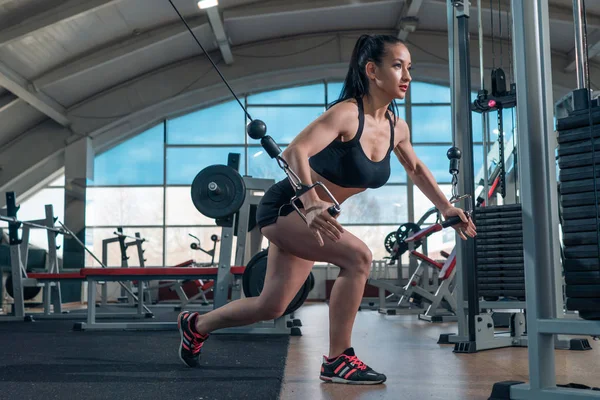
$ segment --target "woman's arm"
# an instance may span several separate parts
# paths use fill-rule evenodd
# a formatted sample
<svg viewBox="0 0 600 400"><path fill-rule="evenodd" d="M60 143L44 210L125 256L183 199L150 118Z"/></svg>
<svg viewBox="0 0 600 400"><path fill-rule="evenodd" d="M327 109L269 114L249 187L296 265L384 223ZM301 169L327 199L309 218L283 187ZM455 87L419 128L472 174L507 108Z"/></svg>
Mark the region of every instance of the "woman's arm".
<svg viewBox="0 0 600 400"><path fill-rule="evenodd" d="M440 189L433 175L423 162L416 155L410 141L410 134L408 126L405 121L399 119L397 128L400 132L402 138L398 144L394 149L394 152L400 162L404 167L408 175L412 181L426 196L442 214L446 210L453 207Z"/></svg>
<svg viewBox="0 0 600 400"><path fill-rule="evenodd" d="M290 167L298 176L302 183L309 186L313 184L308 159L312 156L318 153L333 141L340 135L348 131L348 121L358 121L356 106L349 103L340 103L325 112L303 130L290 144L282 153L282 158L288 163ZM321 201L315 190L311 190L299 197L307 210ZM352 115L357 118L352 119Z"/></svg>
<svg viewBox="0 0 600 400"><path fill-rule="evenodd" d="M414 184L419 188L441 213L446 219L452 216L459 216L464 222L454 227L462 238L466 240L464 233L473 238L476 234L475 226L472 221L466 217L463 210L452 205L440 189L433 175L423 162L416 155L410 141L410 134L408 126L404 120L399 120L396 129L401 138L400 142L395 146L394 151L398 159L406 170L408 175Z"/></svg>

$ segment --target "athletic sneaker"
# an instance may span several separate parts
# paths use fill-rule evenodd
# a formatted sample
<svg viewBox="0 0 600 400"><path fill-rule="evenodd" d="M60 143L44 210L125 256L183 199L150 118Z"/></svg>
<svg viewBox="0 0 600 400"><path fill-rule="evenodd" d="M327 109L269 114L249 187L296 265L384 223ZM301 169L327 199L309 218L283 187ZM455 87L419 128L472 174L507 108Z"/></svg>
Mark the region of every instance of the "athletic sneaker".
<svg viewBox="0 0 600 400"><path fill-rule="evenodd" d="M179 357L188 367L197 367L199 364L199 358L203 344L209 336L208 334L204 335L197 333L195 327L197 312L191 313L187 311L182 311L178 317L178 328L180 333L181 339L179 350Z"/></svg>
<svg viewBox="0 0 600 400"><path fill-rule="evenodd" d="M323 355L323 363L321 369L320 379L327 382L350 384L379 384L386 381L386 376L376 372L361 361L356 357L353 347L346 350L339 356L334 359L329 359Z"/></svg>

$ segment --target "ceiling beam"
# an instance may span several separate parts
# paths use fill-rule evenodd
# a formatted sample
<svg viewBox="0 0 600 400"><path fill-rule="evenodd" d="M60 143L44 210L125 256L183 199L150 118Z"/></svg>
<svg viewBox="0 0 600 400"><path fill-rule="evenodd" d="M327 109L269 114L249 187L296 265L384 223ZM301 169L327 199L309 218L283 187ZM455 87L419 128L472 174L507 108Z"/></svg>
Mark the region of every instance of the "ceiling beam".
<svg viewBox="0 0 600 400"><path fill-rule="evenodd" d="M70 20L96 11L101 8L117 3L122 0L69 0L63 4L50 10L32 16L19 23L0 30L0 46L3 46L14 41L61 22Z"/></svg>
<svg viewBox="0 0 600 400"><path fill-rule="evenodd" d="M588 59L591 60L600 54L600 30L597 30L587 37L588 43ZM576 70L576 66L577 60L576 61L575 47L568 54L568 60L566 65L564 69L565 72L572 72Z"/></svg>
<svg viewBox="0 0 600 400"><path fill-rule="evenodd" d="M98 69L108 64L133 55L146 50L151 47L189 35L187 28L181 22L177 22L162 26L100 49L93 53L71 61L69 63L47 72L33 81L33 85L39 89L60 82L64 80L87 72L91 70ZM187 21L189 26L195 33L202 28L207 26L209 20L205 17L198 17L196 18L191 18Z"/></svg>
<svg viewBox="0 0 600 400"><path fill-rule="evenodd" d="M564 6L556 4L549 4L548 7L550 22L573 25L573 11L572 7ZM511 10L511 0L493 0L493 11L498 13L498 2L504 13ZM587 18L588 27L596 28L600 28L600 15L593 14L588 11ZM426 0L432 4L438 4L445 7L447 4L447 0ZM490 11L490 1L482 1L482 10L486 11ZM476 1L471 0L471 8L476 10Z"/></svg>
<svg viewBox="0 0 600 400"><path fill-rule="evenodd" d="M55 121L64 126L70 126L70 121L66 115L66 110L54 100L43 93L32 90L32 84L24 78L4 64L0 63L0 86L4 87L18 97Z"/></svg>
<svg viewBox="0 0 600 400"><path fill-rule="evenodd" d="M423 4L424 0L406 0L403 6L396 28L398 32L397 36L400 40L405 41L407 40L409 34L415 31L419 20L418 18L418 14Z"/></svg>
<svg viewBox="0 0 600 400"><path fill-rule="evenodd" d="M9 93L2 96L0 96L0 113L6 110L16 104L20 99L12 94Z"/></svg>
<svg viewBox="0 0 600 400"><path fill-rule="evenodd" d="M297 0L293 1L285 0L266 1L264 5L253 3L227 9L223 13L223 18L227 20L251 18L268 15L279 14L286 14L326 9L346 7L358 7L376 3L387 3L391 4L396 3L400 0Z"/></svg>
<svg viewBox="0 0 600 400"><path fill-rule="evenodd" d="M221 52L223 59L226 64L231 65L233 62L233 57L228 37L227 37L219 11L217 7L211 7L206 10L210 24L218 46Z"/></svg>

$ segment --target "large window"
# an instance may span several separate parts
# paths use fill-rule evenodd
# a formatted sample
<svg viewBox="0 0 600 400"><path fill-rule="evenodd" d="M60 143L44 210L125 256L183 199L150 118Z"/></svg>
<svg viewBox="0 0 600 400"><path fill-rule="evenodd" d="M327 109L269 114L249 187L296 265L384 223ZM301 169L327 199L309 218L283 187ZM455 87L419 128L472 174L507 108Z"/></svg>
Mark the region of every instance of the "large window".
<svg viewBox="0 0 600 400"><path fill-rule="evenodd" d="M207 258L190 249L191 234L199 237L204 248L211 248L210 235L221 233L214 221L200 214L193 205L190 196L191 183L198 172L211 164L226 164L229 152L240 154L240 174L259 178L268 178L277 181L285 178L285 174L256 141L247 137L244 130L248 121L236 101L228 101L168 120L96 157L94 187L89 189L87 203L87 244L100 254L102 240L111 236L117 227L122 227L127 234L139 233L148 239L144 246L148 266L173 265L193 258L206 263ZM387 256L383 244L386 235L408 220L411 213L418 219L433 204L414 186L412 198L408 197L409 184L405 170L392 154L391 177L384 187L363 192L345 202L340 220L348 230L366 242L377 260ZM408 120L415 152L431 170L446 196L450 196L447 150L452 146L450 92L448 87L421 82L412 82L410 97L397 103L399 117ZM325 111L328 104L338 99L343 86L341 82L322 82L259 93L251 93L241 98L253 119L262 119L267 123L269 135L273 137L283 150L306 126ZM473 114L475 173L482 167L481 115ZM455 236L451 233L439 233L430 239L429 252L434 255L453 246ZM118 245L109 249L109 264L120 265ZM506 113L504 117L507 141L512 132L512 114ZM134 249L130 249L132 266L138 261ZM490 123L493 131L497 117L490 115ZM497 134L492 133L492 140L497 139ZM56 184L64 186L64 180ZM95 265L90 258L88 264Z"/></svg>

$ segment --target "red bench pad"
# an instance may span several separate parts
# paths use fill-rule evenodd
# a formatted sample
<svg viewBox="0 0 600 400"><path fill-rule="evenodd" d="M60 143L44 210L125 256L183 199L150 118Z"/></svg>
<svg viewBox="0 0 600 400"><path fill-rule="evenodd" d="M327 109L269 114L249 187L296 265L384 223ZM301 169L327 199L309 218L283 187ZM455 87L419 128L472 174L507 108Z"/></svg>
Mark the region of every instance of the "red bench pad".
<svg viewBox="0 0 600 400"><path fill-rule="evenodd" d="M411 251L411 254L432 265L433 266L437 267L438 269L442 269L443 265L444 264L439 263L423 254L416 251Z"/></svg>
<svg viewBox="0 0 600 400"><path fill-rule="evenodd" d="M453 250L452 252L446 261L438 276L440 280L444 280L450 277L456 265L456 250Z"/></svg>
<svg viewBox="0 0 600 400"><path fill-rule="evenodd" d="M71 272L69 273L28 273L26 278L41 280L49 280L54 281L63 280L76 279L83 280L84 276L79 272Z"/></svg>
<svg viewBox="0 0 600 400"><path fill-rule="evenodd" d="M245 270L245 266L233 266L230 268L230 272L234 275L243 275Z"/></svg>
<svg viewBox="0 0 600 400"><path fill-rule="evenodd" d="M133 267L122 268L120 267L114 267L112 268L85 268L81 269L81 275L85 277L90 276L162 276L166 275L171 276L204 276L217 275L218 268L200 268L192 267L188 268L170 267L147 267L149 268Z"/></svg>
<svg viewBox="0 0 600 400"><path fill-rule="evenodd" d="M174 266L172 267L175 268L190 267L194 264L194 260L188 260L186 261L181 263Z"/></svg>
<svg viewBox="0 0 600 400"><path fill-rule="evenodd" d="M419 240L430 235L434 233L442 230L442 228L441 224L435 224L419 231L405 239L405 242L410 242Z"/></svg>

